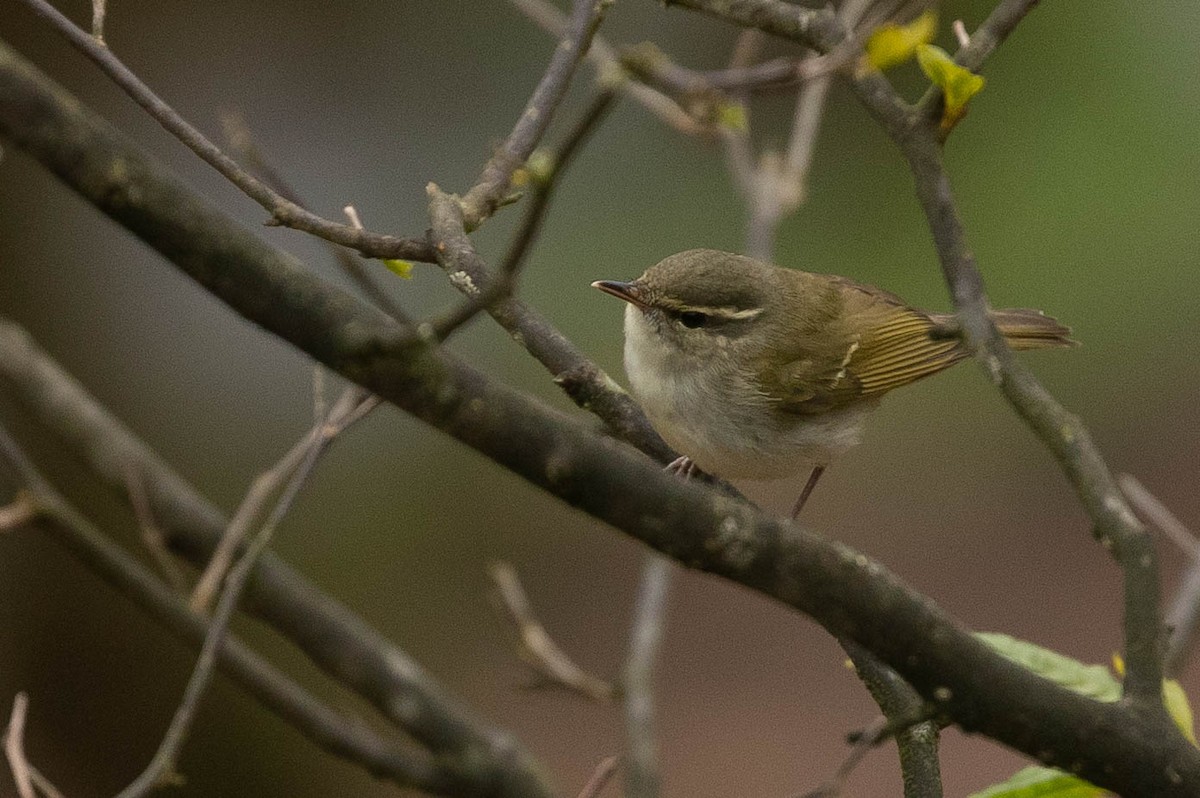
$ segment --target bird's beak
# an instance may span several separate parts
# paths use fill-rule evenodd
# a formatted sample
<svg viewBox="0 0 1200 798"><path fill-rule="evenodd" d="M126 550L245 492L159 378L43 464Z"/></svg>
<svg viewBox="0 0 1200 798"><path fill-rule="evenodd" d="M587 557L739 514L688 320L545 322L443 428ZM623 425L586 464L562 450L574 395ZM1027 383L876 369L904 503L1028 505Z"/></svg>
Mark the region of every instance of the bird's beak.
<svg viewBox="0 0 1200 798"><path fill-rule="evenodd" d="M591 286L632 304L644 310L649 308L643 297L643 292L636 282L626 282L602 280L593 282Z"/></svg>

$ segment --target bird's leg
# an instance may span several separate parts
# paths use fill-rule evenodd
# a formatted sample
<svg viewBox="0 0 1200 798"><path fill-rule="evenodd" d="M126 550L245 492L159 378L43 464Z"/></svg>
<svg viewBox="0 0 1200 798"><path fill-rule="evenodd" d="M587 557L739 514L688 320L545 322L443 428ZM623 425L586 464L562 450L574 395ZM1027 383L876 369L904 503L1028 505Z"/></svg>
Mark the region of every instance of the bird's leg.
<svg viewBox="0 0 1200 798"><path fill-rule="evenodd" d="M677 458L663 468L665 471L680 476L686 480L701 472L692 459L684 455Z"/></svg>
<svg viewBox="0 0 1200 798"><path fill-rule="evenodd" d="M815 465L812 470L804 487L792 511L791 516L793 520L797 518L826 468L824 465Z"/></svg>

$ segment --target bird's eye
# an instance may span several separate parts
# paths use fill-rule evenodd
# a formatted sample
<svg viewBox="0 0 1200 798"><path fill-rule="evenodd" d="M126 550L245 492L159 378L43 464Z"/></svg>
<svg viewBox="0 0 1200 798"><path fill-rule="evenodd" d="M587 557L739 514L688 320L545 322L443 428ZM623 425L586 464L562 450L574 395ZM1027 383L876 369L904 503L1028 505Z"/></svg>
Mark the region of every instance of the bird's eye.
<svg viewBox="0 0 1200 798"><path fill-rule="evenodd" d="M680 314L679 319L684 326L691 329L699 328L705 326L709 318L707 314L697 311L685 311Z"/></svg>

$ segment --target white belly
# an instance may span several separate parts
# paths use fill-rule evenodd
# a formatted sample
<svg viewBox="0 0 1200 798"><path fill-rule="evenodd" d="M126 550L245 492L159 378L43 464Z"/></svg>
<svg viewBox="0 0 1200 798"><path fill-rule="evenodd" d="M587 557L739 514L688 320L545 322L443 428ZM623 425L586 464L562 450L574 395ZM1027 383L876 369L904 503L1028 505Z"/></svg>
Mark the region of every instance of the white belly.
<svg viewBox="0 0 1200 798"><path fill-rule="evenodd" d="M727 478L774 479L791 475L809 466L827 464L831 457L860 442L863 422L874 402L812 416L783 413L776 409L768 398L754 390L751 379L720 351L717 356L695 359L663 345L662 339L648 328L638 309L627 308L625 361L632 392L656 430L673 448L691 458L704 472Z"/></svg>

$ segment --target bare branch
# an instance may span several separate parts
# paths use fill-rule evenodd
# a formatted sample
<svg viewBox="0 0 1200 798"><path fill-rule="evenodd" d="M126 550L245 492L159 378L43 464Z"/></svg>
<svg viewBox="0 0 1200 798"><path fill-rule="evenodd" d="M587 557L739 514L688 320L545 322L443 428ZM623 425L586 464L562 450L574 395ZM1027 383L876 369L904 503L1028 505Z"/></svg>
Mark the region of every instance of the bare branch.
<svg viewBox="0 0 1200 798"><path fill-rule="evenodd" d="M1131 474L1121 474L1118 478L1118 485L1135 510L1162 532L1192 561L1200 560L1200 539L1153 494Z"/></svg>
<svg viewBox="0 0 1200 798"><path fill-rule="evenodd" d="M939 724L932 719L933 711L913 688L894 670L861 645L843 638L839 641L853 662L856 674L864 684L883 713L884 723L872 744L894 736L897 742L904 788L904 798L943 798L939 757ZM838 780L839 785L844 778L843 774Z"/></svg>
<svg viewBox="0 0 1200 798"><path fill-rule="evenodd" d="M169 585L182 596L189 592L187 578L172 557L167 546L166 537L154 519L141 475L131 470L126 473L126 481L129 503L137 520L143 544L154 563Z"/></svg>
<svg viewBox="0 0 1200 798"><path fill-rule="evenodd" d="M585 54L611 0L574 0L567 34L556 48L546 71L509 136L485 166L477 182L462 199L463 215L467 229L472 230L493 213L510 189L513 172L525 163L546 130L565 93L571 78Z"/></svg>
<svg viewBox="0 0 1200 798"><path fill-rule="evenodd" d="M604 91L596 97L567 137L558 154L546 153L541 166L529 170L533 194L503 261L486 288L472 295L466 289L466 283L457 286L469 295L467 301L430 323L435 340L442 341L480 312L490 308L500 299L512 295L519 272L530 247L536 240L556 187L561 177L596 127L611 107L616 95L610 91Z"/></svg>
<svg viewBox="0 0 1200 798"><path fill-rule="evenodd" d="M704 135L708 130L668 96L645 84L625 79L622 61L615 48L599 35L595 35L586 56L594 65L598 73L598 81L604 90L618 89L637 102L672 128L687 135ZM546 0L509 0L513 5L535 23L552 35L560 38L566 36L568 17Z"/></svg>
<svg viewBox="0 0 1200 798"><path fill-rule="evenodd" d="M701 12L738 25L744 28L754 28L795 41L819 52L827 52L845 36L833 10L807 8L776 0L671 0L667 0L666 6L677 5Z"/></svg>
<svg viewBox="0 0 1200 798"><path fill-rule="evenodd" d="M0 532L7 532L24 525L37 515L38 509L34 496L25 491L19 491L12 501L7 505L0 507Z"/></svg>
<svg viewBox="0 0 1200 798"><path fill-rule="evenodd" d="M661 790L658 760L658 744L655 726L654 678L661 642L672 563L655 552L646 555L635 605L628 652L621 680L624 703L627 744L625 785L627 798L656 798Z"/></svg>
<svg viewBox="0 0 1200 798"><path fill-rule="evenodd" d="M172 777L176 761L188 734L201 698L209 684L230 623L245 586L283 517L287 514L319 459L340 432L368 413L379 402L356 387L347 388L326 419L304 438L303 460L292 469L286 487L267 518L230 572L182 699L154 756L144 771L119 794L117 798L140 798ZM243 504L252 504L259 500L253 487Z"/></svg>
<svg viewBox="0 0 1200 798"><path fill-rule="evenodd" d="M495 589L493 594L497 608L501 610L512 624L517 636L519 652L524 660L543 678L553 684L595 700L607 700L612 698L615 692L612 685L583 670L557 645L536 616L514 568L507 562L496 562L488 569Z"/></svg>
<svg viewBox="0 0 1200 798"><path fill-rule="evenodd" d="M532 758L508 735L474 718L422 667L346 607L325 595L269 552L264 555L247 590L247 608L303 650L325 672L368 700L385 718L439 756L439 760L453 772L445 789L495 793L509 798L550 795ZM155 517L170 537L172 549L198 567L205 565L230 522L151 450L120 424L13 324L0 320L0 380L55 434L80 453L98 476L121 498L128 499L124 475L132 468L142 475ZM428 765L381 742L377 744L364 727L341 720L248 651L227 640L222 654L232 659L231 673L265 704L324 747L402 783L438 781ZM148 613L198 646L206 634L203 621L74 513L64 525L61 510L45 527L93 569L130 596Z"/></svg>
<svg viewBox="0 0 1200 798"><path fill-rule="evenodd" d="M24 729L28 703L26 693L18 692L14 699L9 722L4 737L5 754L17 788L20 798L36 798L29 764L26 760L23 747Z"/></svg>
<svg viewBox="0 0 1200 798"><path fill-rule="evenodd" d="M1174 677L1182 672L1195 647L1196 633L1200 625L1200 540L1159 500L1131 475L1122 473L1118 479L1121 490L1139 513L1174 542L1188 556L1189 564L1166 614L1166 622L1169 632L1163 665L1164 675Z"/></svg>
<svg viewBox="0 0 1200 798"><path fill-rule="evenodd" d="M592 775L576 797L578 798L598 798L617 770L621 759L614 755L601 760L597 765Z"/></svg>
<svg viewBox="0 0 1200 798"><path fill-rule="evenodd" d="M332 440L340 430L352 423L346 421L354 414L367 412L378 402L363 395L361 391L353 388L346 390L326 418L319 419L313 428L303 437L273 466L256 477L243 501L239 506L192 594L190 605L194 610L206 612L232 564L234 557L273 495L286 484L291 493L294 479Z"/></svg>
<svg viewBox="0 0 1200 798"><path fill-rule="evenodd" d="M239 113L228 112L221 115L221 122L229 146L256 171L284 198L302 208L307 206L299 194L272 164L256 141L245 119ZM394 299L381 287L367 270L355 251L328 241L330 251L340 267L367 297L378 307L399 321L408 321L407 316ZM360 232L366 232L358 216L355 212L350 218L351 227Z"/></svg>
<svg viewBox="0 0 1200 798"><path fill-rule="evenodd" d="M106 0L92 0L92 35L98 43L104 45L105 43L103 31L106 13Z"/></svg>
<svg viewBox="0 0 1200 798"><path fill-rule="evenodd" d="M818 788L805 793L802 798L835 798L840 795L846 781L868 753L883 740L888 725L886 716L880 715L871 725L864 729L852 746L850 751L833 776Z"/></svg>
<svg viewBox="0 0 1200 798"><path fill-rule="evenodd" d="M169 132L249 197L271 214L271 224L287 226L357 250L371 257L433 262L434 258L427 242L420 238L402 238L359 230L319 217L287 199L244 170L151 90L101 42L78 27L45 0L19 0L45 19L78 50L90 59L124 91Z"/></svg>
<svg viewBox="0 0 1200 798"><path fill-rule="evenodd" d="M418 757L401 749L358 720L335 712L234 638L226 638L220 652L220 668L257 700L319 746L399 784L441 794L451 791L461 777L442 772L428 757ZM0 461L12 466L35 498L40 512L32 522L168 630L191 645L200 647L207 636L209 626L201 617L191 612L181 597L165 587L140 564L104 536L65 501L44 478L8 434L0 426ZM120 477L113 474L112 480L119 485Z"/></svg>

